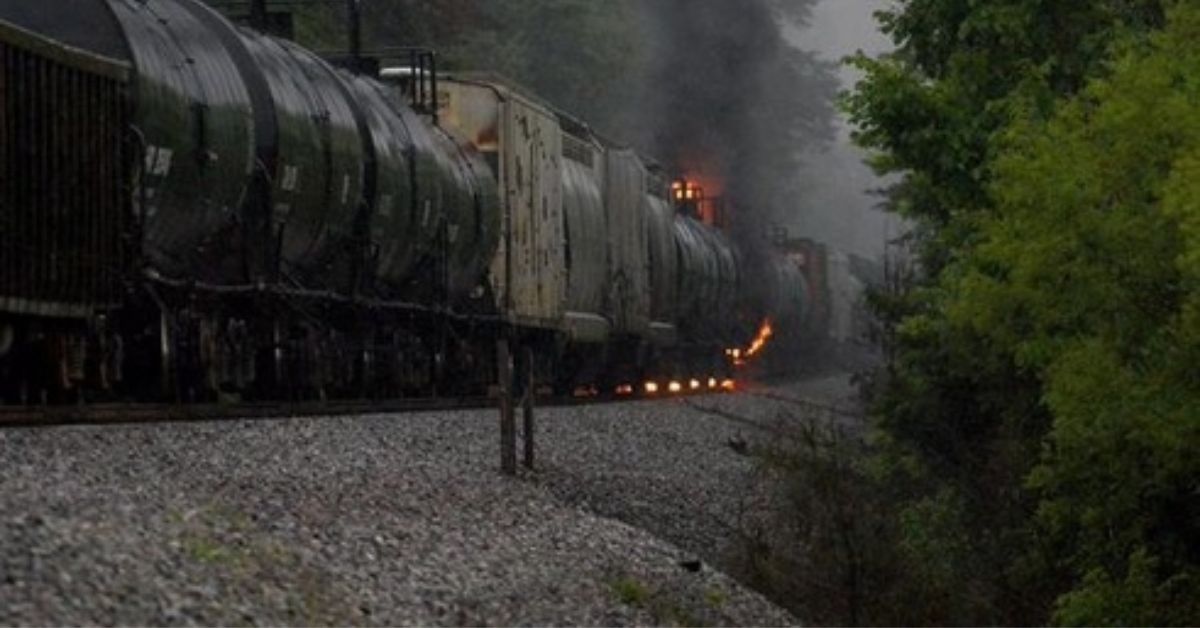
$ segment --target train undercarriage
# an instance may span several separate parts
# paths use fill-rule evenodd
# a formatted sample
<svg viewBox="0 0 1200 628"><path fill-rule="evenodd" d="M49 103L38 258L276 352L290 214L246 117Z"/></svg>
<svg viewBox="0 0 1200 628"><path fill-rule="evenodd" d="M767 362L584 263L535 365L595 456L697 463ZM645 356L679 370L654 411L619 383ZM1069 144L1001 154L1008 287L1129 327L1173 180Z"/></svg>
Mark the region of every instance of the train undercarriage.
<svg viewBox="0 0 1200 628"><path fill-rule="evenodd" d="M258 293L231 295L158 287L141 290L136 300L82 320L0 315L0 401L10 405L46 405L127 401L190 403L265 401L286 402L484 395L497 386L497 342L507 342L515 373L528 373L527 360L533 360L532 375L541 394L594 396L643 392L646 381L708 381L732 376L718 346L655 348L637 339L595 345L571 344L561 333L509 326L494 316L472 317Z"/></svg>

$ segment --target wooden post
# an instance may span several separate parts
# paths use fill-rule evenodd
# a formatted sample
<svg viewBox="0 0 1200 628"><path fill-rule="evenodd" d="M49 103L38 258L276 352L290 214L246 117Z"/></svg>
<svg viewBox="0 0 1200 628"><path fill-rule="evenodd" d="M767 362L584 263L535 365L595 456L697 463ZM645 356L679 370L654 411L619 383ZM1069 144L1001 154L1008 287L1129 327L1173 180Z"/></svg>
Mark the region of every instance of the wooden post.
<svg viewBox="0 0 1200 628"><path fill-rule="evenodd" d="M507 475L516 475L516 431L512 393L513 373L511 357L508 340L503 338L497 342L497 356L500 420L501 471Z"/></svg>
<svg viewBox="0 0 1200 628"><path fill-rule="evenodd" d="M528 346L525 351L525 365L523 408L524 466L528 469L533 469L535 453L535 436L534 405L536 390L534 375L534 350Z"/></svg>

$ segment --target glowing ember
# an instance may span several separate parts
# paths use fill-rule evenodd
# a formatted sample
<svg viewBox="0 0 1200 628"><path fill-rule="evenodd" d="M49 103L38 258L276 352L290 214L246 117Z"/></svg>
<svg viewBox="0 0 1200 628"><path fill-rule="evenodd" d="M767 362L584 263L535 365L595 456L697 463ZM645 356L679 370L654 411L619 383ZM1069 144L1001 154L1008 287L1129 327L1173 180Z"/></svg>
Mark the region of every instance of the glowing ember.
<svg viewBox="0 0 1200 628"><path fill-rule="evenodd" d="M587 399L587 397L593 397L600 394L600 391L589 385L580 385L582 386L577 388L570 394L578 399Z"/></svg>
<svg viewBox="0 0 1200 628"><path fill-rule="evenodd" d="M697 379L691 379L689 382L689 388L694 391L699 390L702 386L701 382Z"/></svg>
<svg viewBox="0 0 1200 628"><path fill-rule="evenodd" d="M677 381L670 381L668 388L671 393L678 393L682 391L683 387L681 383Z"/></svg>
<svg viewBox="0 0 1200 628"><path fill-rule="evenodd" d="M647 381L644 385L645 392L649 394L655 394L659 391L659 387L657 383L652 381Z"/></svg>
<svg viewBox="0 0 1200 628"><path fill-rule="evenodd" d="M632 395L634 391L633 386L628 384L621 384L616 389L616 394L618 395L625 396Z"/></svg>
<svg viewBox="0 0 1200 628"><path fill-rule="evenodd" d="M730 379L726 379L721 382L721 388L726 391L732 392L736 390L736 384L734 380Z"/></svg>
<svg viewBox="0 0 1200 628"><path fill-rule="evenodd" d="M701 201L705 198L704 190L697 183L684 180L678 180L673 182L671 187L673 199L677 202L690 201L696 200Z"/></svg>

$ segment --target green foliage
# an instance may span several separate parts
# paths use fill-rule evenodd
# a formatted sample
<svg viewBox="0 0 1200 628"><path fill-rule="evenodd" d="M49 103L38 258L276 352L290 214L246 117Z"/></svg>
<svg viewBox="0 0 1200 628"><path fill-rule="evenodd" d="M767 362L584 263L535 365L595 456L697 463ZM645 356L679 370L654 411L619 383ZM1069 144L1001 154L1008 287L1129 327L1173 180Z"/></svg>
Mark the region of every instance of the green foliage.
<svg viewBox="0 0 1200 628"><path fill-rule="evenodd" d="M705 600L708 605L714 609L719 610L728 602L728 597L724 592L716 588L712 588L705 592Z"/></svg>
<svg viewBox="0 0 1200 628"><path fill-rule="evenodd" d="M936 594L902 564L898 527L885 493L889 481L871 470L864 443L838 426L795 418L785 435L770 446L755 452L766 478L784 477L783 492L771 519L743 524L744 564L737 569L753 585L806 621L821 625L897 624L908 625L930 624L944 618L931 600Z"/></svg>
<svg viewBox="0 0 1200 628"><path fill-rule="evenodd" d="M646 34L635 0L492 0L483 3L472 0L375 0L362 3L364 49L369 52L404 46L422 46L436 50L443 70L465 70L497 73L523 85L552 102L604 129L619 125L630 106L628 83L646 79ZM292 13L296 41L320 52L342 53L347 49L346 12L343 2L299 2L285 7ZM226 0L208 0L234 16L248 14L244 5ZM285 9L269 3L272 11Z"/></svg>
<svg viewBox="0 0 1200 628"><path fill-rule="evenodd" d="M845 101L845 107L858 129L858 143L877 152L875 164L880 171L907 175L894 192L893 207L912 219L933 224L938 231L922 252L932 273L955 255L955 249L969 244L974 230L967 215L988 206L987 188L994 151L990 140L1008 123L1012 96L1020 94L1045 113L1056 96L1072 93L1104 68L1108 46L1120 33L1143 30L1162 21L1160 0L1074 0L1056 3L1039 0L998 0L980 3L963 0L907 0L879 15L884 28L897 44L897 52L882 59L871 59L861 55L852 62L866 74L866 80Z"/></svg>
<svg viewBox="0 0 1200 628"><path fill-rule="evenodd" d="M718 611L725 601L725 596L720 590L712 589L705 593L705 600L710 609L700 615L695 615L689 608L689 600L676 598L674 594L665 590L655 590L632 575L625 575L613 581L610 585L618 601L625 605L644 610L652 616L656 625L681 626L704 626L712 623L703 620L702 616L710 615Z"/></svg>
<svg viewBox="0 0 1200 628"><path fill-rule="evenodd" d="M784 476L784 491L769 519L743 529L746 565L739 568L751 583L807 621L821 625L976 625L996 623L996 617L1015 616L1024 606L1020 593L1004 589L990 571L1002 562L981 553L981 547L1028 545L1028 539L1000 535L997 524L980 524L973 504L951 487L934 494L921 494L913 488L931 482L919 463L894 455L898 448L884 433L868 444L835 426L822 426L794 417L786 436L759 454L768 477Z"/></svg>
<svg viewBox="0 0 1200 628"><path fill-rule="evenodd" d="M1200 512L1195 499L1200 467L1192 453L1200 439L1200 396L1196 365L1200 343L1188 321L1200 300L1194 265L1200 246L1189 229L1200 214L1200 180L1194 176L1200 140L1200 8L1182 5L1172 13L1169 27L1146 43L1124 43L1109 78L1092 83L1047 121L1029 114L998 140L1004 148L992 191L997 213L983 224L982 240L951 285L956 293L949 310L950 320L988 338L995 349L1014 355L1021 367L1039 374L1045 401L1054 418L1047 449L1028 482L1041 498L1037 520L1054 538L1072 573L1085 575L1081 588L1059 600L1057 617L1062 621L1186 623L1200 619L1196 605L1147 605L1146 601L1183 594L1182 599L1200 599L1200 587L1194 577L1200 545Z"/></svg>
<svg viewBox="0 0 1200 628"><path fill-rule="evenodd" d="M1060 598L1054 617L1055 623L1068 626L1117 625L1194 625L1198 611L1196 578L1200 576L1195 569L1160 582L1161 562L1140 550L1131 556L1125 578L1116 581L1106 570L1096 569L1085 575L1082 587Z"/></svg>
<svg viewBox="0 0 1200 628"><path fill-rule="evenodd" d="M612 583L612 588L617 598L622 604L639 607L644 605L649 599L651 595L651 591L639 580L631 576L623 576Z"/></svg>
<svg viewBox="0 0 1200 628"><path fill-rule="evenodd" d="M369 39L379 45L420 45L436 48L447 69L494 72L510 78L569 111L604 127L613 120L613 112L623 110L621 83L637 76L637 70L644 62L644 33L640 31L635 0L613 0L601 3L588 0L494 0L486 3L461 0L433 3L414 0L394 0L366 5Z"/></svg>
<svg viewBox="0 0 1200 628"><path fill-rule="evenodd" d="M879 168L908 175L894 197L894 208L921 222L927 281L909 292L880 300L895 327L894 359L879 404L884 466L910 481L899 508L904 549L932 583L959 582L967 597L954 620L1082 624L1193 624L1200 619L1200 508L1197 504L1200 464L1192 454L1200 438L1200 107L1200 6L1171 2L1167 20L1158 2L975 2L910 0L882 18L901 48L891 59L857 61L869 78L846 105L862 126L859 141L879 151Z"/></svg>

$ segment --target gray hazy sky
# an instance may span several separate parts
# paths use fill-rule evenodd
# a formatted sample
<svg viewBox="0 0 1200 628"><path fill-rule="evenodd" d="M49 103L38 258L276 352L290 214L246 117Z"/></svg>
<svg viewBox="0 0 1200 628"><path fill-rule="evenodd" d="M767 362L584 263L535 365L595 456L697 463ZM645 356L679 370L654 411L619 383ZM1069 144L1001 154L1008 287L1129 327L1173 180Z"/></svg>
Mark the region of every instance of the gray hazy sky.
<svg viewBox="0 0 1200 628"><path fill-rule="evenodd" d="M864 154L851 145L849 128L843 119L837 143L824 152L808 151L805 156L807 164L799 174L805 184L805 194L798 201L796 216L789 227L793 233L824 241L841 250L875 258L882 252L884 241L901 233L901 223L897 218L875 209L880 199L869 192L883 184L862 161ZM785 36L796 47L817 52L827 60L837 61L860 50L870 55L889 51L889 42L878 30L872 13L889 5L891 0L821 0L814 10L811 22L806 28L785 27ZM856 71L843 65L840 74L844 89L850 89L858 78Z"/></svg>
<svg viewBox="0 0 1200 628"><path fill-rule="evenodd" d="M820 51L829 58L843 57L861 50L869 54L876 54L890 50L890 42L878 30L872 14L888 5L887 0L822 0L814 10L812 23L809 28L799 32L800 40L792 39L802 47ZM845 70L844 78L851 78L851 71Z"/></svg>

